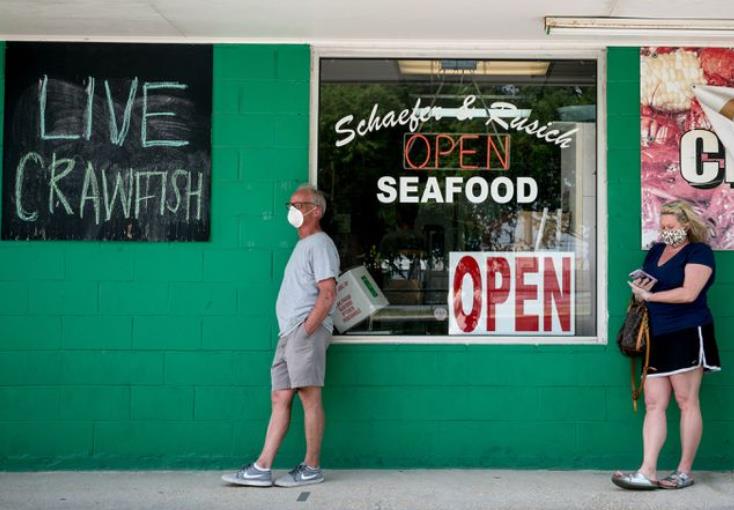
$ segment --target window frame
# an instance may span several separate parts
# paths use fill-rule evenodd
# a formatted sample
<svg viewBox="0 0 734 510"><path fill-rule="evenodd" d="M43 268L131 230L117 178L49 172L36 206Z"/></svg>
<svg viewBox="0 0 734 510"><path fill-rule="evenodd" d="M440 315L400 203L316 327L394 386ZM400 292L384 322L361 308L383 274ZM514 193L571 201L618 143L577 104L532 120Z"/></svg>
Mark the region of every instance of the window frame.
<svg viewBox="0 0 734 510"><path fill-rule="evenodd" d="M597 64L597 107L596 216L597 220L596 243L596 336L553 336L429 335L343 335L335 333L332 340L334 344L380 344L469 345L608 345L608 308L607 281L608 277L607 174L606 49L551 49L534 51L530 49L511 50L489 46L483 48L475 45L445 49L430 47L414 47L397 45L389 48L371 48L367 46L344 46L323 44L311 46L309 126L309 182L317 187L318 173L319 98L320 70L320 60L330 58L428 58L459 59L466 58L485 59L489 58L546 59L594 59Z"/></svg>

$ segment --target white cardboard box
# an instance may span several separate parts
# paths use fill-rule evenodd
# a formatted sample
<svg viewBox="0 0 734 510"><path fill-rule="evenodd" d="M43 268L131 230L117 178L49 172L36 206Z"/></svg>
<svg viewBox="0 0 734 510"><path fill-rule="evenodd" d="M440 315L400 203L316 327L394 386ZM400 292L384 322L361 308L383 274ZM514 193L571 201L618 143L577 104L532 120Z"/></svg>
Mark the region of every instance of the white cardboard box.
<svg viewBox="0 0 734 510"><path fill-rule="evenodd" d="M337 280L337 299L335 319L335 327L342 334L355 325L364 320L389 303L365 266L358 266L341 274Z"/></svg>

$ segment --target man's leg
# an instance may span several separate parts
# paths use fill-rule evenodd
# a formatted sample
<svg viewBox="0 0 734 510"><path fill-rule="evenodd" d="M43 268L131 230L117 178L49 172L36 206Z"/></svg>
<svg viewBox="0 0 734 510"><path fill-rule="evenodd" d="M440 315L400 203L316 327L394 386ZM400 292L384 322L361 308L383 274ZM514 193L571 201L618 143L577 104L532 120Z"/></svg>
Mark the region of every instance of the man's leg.
<svg viewBox="0 0 734 510"><path fill-rule="evenodd" d="M285 389L281 390L275 390L271 392L272 408L271 415L262 452L257 460L257 465L261 468L266 469L270 469L273 463L275 457L288 429L290 421L292 402L295 390L291 389Z"/></svg>
<svg viewBox="0 0 734 510"><path fill-rule="evenodd" d="M656 480L657 462L660 451L665 441L667 432L666 411L669 402L671 391L671 384L668 377L653 378L649 377L645 380L644 391L646 410L643 426L643 462L639 470L650 480Z"/></svg>
<svg viewBox="0 0 734 510"><path fill-rule="evenodd" d="M320 454L321 446L325 424L325 419L321 395L321 387L315 386L300 388L299 395L303 406L304 412L305 432L307 449L304 463L309 466L314 467L318 467L320 462Z"/></svg>
<svg viewBox="0 0 734 510"><path fill-rule="evenodd" d="M294 487L324 482L324 476L320 469L320 454L324 425L324 414L321 395L321 389L324 383L325 369L325 354L331 334L323 327L310 335L305 334L305 329L301 325L286 345L290 386L297 388L303 406L307 449L305 460L288 473L274 481L275 486Z"/></svg>

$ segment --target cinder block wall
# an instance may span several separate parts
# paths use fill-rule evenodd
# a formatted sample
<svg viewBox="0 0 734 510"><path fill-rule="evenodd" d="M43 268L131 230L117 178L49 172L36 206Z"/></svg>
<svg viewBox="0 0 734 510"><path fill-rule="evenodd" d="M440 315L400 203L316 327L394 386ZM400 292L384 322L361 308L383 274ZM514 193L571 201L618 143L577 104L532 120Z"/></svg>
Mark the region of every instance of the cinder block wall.
<svg viewBox="0 0 734 510"><path fill-rule="evenodd" d="M628 294L625 275L640 264L645 253L639 249L641 236L640 150L639 71L639 48L608 48L608 156L609 262L610 336L614 335L622 320ZM695 468L733 469L734 464L734 307L729 299L734 291L734 251L715 251L717 270L716 283L709 292L709 303L716 321L716 332L723 368L722 372L705 376L701 393L704 434ZM610 439L622 449L629 439L636 448L639 434L639 419L630 420L628 411L623 408L610 410ZM679 414L673 401L668 414L668 443L660 464L673 467L680 451L677 443ZM614 373L614 381L622 381L623 375ZM627 426L633 427L627 433Z"/></svg>
<svg viewBox="0 0 734 510"><path fill-rule="evenodd" d="M287 255L296 238L284 217L284 206L294 185L308 179L309 48L305 46L219 46L214 49L213 155L210 243L40 242L0 242L0 468L205 466L233 464L259 440L269 407L269 369L275 335L274 301Z"/></svg>
<svg viewBox="0 0 734 510"><path fill-rule="evenodd" d="M212 235L210 243L0 242L0 469L210 467L233 467L257 455L269 413L269 368L276 336L274 302L284 265L296 238L282 207L294 185L308 178L309 49L305 46L215 46L213 142ZM325 398L328 421L322 461L329 467L399 467L630 468L639 462L641 415L633 416L629 400L628 365L613 346L331 346ZM608 72L610 335L619 325L627 295L624 276L641 262L639 212L639 50L611 48ZM697 467L731 469L733 462L734 379L731 372L734 311L724 302L734 282L734 256L718 252L719 279L711 294L726 372L707 377L702 391L706 429ZM291 430L278 464L283 468L301 459L303 445L300 409L297 405ZM672 440L660 464L672 467L679 448ZM677 412L671 412L670 436L677 435Z"/></svg>

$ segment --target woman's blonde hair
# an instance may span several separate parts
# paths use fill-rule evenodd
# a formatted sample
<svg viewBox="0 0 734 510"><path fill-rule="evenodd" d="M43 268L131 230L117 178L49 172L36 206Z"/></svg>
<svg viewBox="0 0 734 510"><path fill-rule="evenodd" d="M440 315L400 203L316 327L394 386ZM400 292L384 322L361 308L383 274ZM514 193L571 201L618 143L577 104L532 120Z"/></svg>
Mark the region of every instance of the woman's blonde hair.
<svg viewBox="0 0 734 510"><path fill-rule="evenodd" d="M710 233L708 225L686 200L675 200L662 205L660 214L663 215L667 214L674 215L681 225L687 228L688 241L693 242L708 242Z"/></svg>

